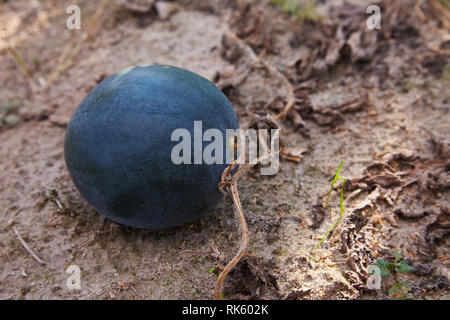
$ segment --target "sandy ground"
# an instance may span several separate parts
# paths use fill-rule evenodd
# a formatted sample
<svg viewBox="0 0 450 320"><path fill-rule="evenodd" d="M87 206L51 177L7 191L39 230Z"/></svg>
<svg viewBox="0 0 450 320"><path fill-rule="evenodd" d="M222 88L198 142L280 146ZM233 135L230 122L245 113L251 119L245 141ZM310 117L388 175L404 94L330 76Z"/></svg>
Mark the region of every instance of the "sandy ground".
<svg viewBox="0 0 450 320"><path fill-rule="evenodd" d="M68 30L65 26L67 15L63 1L9 1L0 5L0 105L3 111L9 108L0 130L0 299L210 299L218 273L237 251L239 236L230 198L226 198L209 215L190 224L160 232L133 229L116 224L99 215L82 199L69 177L63 160L63 138L68 119L84 96L103 78L129 65L168 64L192 70L215 82L232 101L241 125L245 129L258 111L275 115L282 111L292 90L296 101L285 117L278 121L284 146L297 149L300 158L282 156L280 172L274 176L261 176L257 167L239 181L239 189L250 233L250 251L226 280L224 290L225 299L390 299L394 298L449 299L449 168L450 42L448 12L432 2L414 8L415 1L379 3L383 12L381 30L366 29L366 1L352 1L357 7L337 1L320 1L316 8L321 17L303 22L266 1L179 1L180 8L165 19L154 9L144 14L125 10L113 2L107 4L91 33L69 65L50 85L48 81L65 47L73 49L86 30L100 2L75 0L82 10L82 30ZM385 277L379 290L367 289L368 267L379 259L390 261L394 250L402 252L403 258L415 271ZM312 250L339 215L340 181L336 185L327 208L323 204L340 160L345 160L340 175L346 178L343 219L318 250ZM70 290L66 284L70 264L81 268L81 290ZM392 293L391 287L405 280L408 284L405 294ZM45 264L41 264L24 249L19 236ZM13 53L27 66L28 77ZM239 37L239 41L229 36L228 29Z"/></svg>

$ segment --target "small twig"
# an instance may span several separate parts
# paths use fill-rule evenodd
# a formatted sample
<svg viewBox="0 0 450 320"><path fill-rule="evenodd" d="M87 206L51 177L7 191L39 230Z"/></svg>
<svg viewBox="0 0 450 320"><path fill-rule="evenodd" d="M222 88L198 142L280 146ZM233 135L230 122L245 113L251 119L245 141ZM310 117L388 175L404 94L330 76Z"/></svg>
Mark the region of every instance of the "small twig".
<svg viewBox="0 0 450 320"><path fill-rule="evenodd" d="M277 120L285 117L295 103L295 96L293 88L289 81L282 73L272 66L270 65L273 70L273 72L277 74L281 77L286 88L288 92L288 100L282 111L274 117Z"/></svg>
<svg viewBox="0 0 450 320"><path fill-rule="evenodd" d="M420 7L423 1L418 1L414 6L414 10L417 15L422 22L426 22L427 21L426 17Z"/></svg>
<svg viewBox="0 0 450 320"><path fill-rule="evenodd" d="M433 7L440 12L447 18L450 19L450 14L446 7L443 6L439 1L435 0L432 0L430 1Z"/></svg>
<svg viewBox="0 0 450 320"><path fill-rule="evenodd" d="M21 243L22 245L27 251L39 264L44 265L45 265L45 262L38 257L24 240L20 235L17 229L13 226L12 227L14 232Z"/></svg>
<svg viewBox="0 0 450 320"><path fill-rule="evenodd" d="M440 1L434 0L430 0L430 3L433 8L435 11L436 12L442 15L444 17L437 17L437 19L441 22L445 29L448 29L450 26L450 22L449 24L450 18L450 11L439 2Z"/></svg>

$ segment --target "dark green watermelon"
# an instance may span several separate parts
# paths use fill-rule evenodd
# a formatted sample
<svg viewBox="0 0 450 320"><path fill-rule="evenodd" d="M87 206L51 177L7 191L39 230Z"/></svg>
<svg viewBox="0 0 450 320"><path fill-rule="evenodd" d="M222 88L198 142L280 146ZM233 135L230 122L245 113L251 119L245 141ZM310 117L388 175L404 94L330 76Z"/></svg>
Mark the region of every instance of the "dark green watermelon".
<svg viewBox="0 0 450 320"><path fill-rule="evenodd" d="M218 185L222 172L226 167L225 155L228 150L225 129L238 129L238 121L230 103L222 92L210 81L192 72L175 67L154 65L127 68L107 78L96 86L79 105L68 124L64 146L65 161L72 180L81 194L99 213L121 224L140 228L161 229L178 226L206 213L216 205L221 197ZM213 127L223 133L224 158L222 162L210 164L186 164L175 164L171 157L172 149L180 142L170 139L174 129L185 128L194 138L194 121L202 121L203 132ZM194 142L192 141L192 160L194 156ZM203 150L210 142L202 142Z"/></svg>

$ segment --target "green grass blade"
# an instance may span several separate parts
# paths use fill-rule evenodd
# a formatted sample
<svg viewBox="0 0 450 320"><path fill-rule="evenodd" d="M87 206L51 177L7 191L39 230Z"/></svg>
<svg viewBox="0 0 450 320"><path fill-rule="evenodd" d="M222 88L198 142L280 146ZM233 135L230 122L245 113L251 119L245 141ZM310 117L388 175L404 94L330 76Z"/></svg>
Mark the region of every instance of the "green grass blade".
<svg viewBox="0 0 450 320"><path fill-rule="evenodd" d="M313 251L320 247L321 245L329 235L336 227L342 219L343 217L344 212L343 205L343 199L344 187L346 179L344 178L343 177L343 182L341 190L340 201L340 206L339 217L335 222L320 240L316 246L314 247ZM341 163L339 167L334 180L332 181L334 182L338 180L339 180L338 174L343 163L343 161L341 161Z"/></svg>

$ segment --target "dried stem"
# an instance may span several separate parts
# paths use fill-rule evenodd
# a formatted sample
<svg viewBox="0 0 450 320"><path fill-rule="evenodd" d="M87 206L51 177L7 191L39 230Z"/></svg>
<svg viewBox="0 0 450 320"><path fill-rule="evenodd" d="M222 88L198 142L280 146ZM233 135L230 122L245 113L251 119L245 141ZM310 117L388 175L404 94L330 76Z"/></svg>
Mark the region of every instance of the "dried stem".
<svg viewBox="0 0 450 320"><path fill-rule="evenodd" d="M277 76L282 79L283 83L286 88L288 92L288 98L287 102L280 113L275 116L275 120L276 119L284 118L295 103L295 96L293 87L290 83L288 79L274 66L268 61L262 59L265 55L265 51L258 57L250 46L249 46L241 39L236 35L228 28L225 30L225 34L234 41L239 44L253 62L251 66L252 67L260 63L265 68L271 73Z"/></svg>
<svg viewBox="0 0 450 320"><path fill-rule="evenodd" d="M246 253L248 248L248 230L238 192L237 183L240 178L254 166L268 158L273 157L279 150L275 152L270 151L266 151L263 156L256 159L238 169L238 171L231 176L231 172L238 164L243 157L245 160L245 153L242 152L240 159L229 165L224 171L222 175L222 180L219 184L219 189L225 193L224 189L225 185L230 187L231 193L235 208L236 215L239 221L241 232L241 240L238 252L222 271L217 280L214 292L214 299L218 301L221 297L221 293L224 281L229 272L233 269Z"/></svg>
<svg viewBox="0 0 450 320"><path fill-rule="evenodd" d="M26 77L27 80L30 87L31 88L35 87L34 86L34 81L30 70L19 54L13 47L7 46L7 49L11 54L15 60L17 64L22 71Z"/></svg>
<svg viewBox="0 0 450 320"><path fill-rule="evenodd" d="M14 226L12 227L14 232L21 243L22 245L33 258L40 264L44 265L46 263L38 257L24 240L19 233L17 229Z"/></svg>
<svg viewBox="0 0 450 320"><path fill-rule="evenodd" d="M278 76L282 78L284 84L288 92L288 100L283 109L280 113L275 116L276 121L277 120L285 117L295 103L295 97L294 90L288 79L277 69L271 65L267 63L266 67L270 68L273 73L278 74Z"/></svg>
<svg viewBox="0 0 450 320"><path fill-rule="evenodd" d="M226 276L242 258L246 254L248 247L248 230L243 211L240 201L237 187L236 183L232 183L230 186L231 191L236 213L240 223L241 231L241 237L242 235L240 246L238 252L235 256L222 271L217 280L214 292L214 299L219 300L221 296L222 287Z"/></svg>

